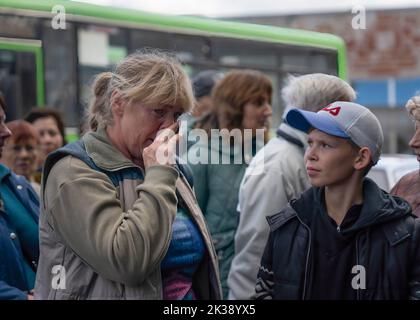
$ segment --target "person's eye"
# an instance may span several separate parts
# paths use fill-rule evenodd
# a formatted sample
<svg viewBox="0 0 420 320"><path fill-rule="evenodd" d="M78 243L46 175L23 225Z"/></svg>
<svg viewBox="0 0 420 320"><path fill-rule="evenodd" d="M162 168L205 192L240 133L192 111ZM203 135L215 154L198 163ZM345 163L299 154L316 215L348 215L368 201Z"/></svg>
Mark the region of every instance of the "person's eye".
<svg viewBox="0 0 420 320"><path fill-rule="evenodd" d="M256 105L259 106L263 106L265 103L265 99L263 98L258 98L256 101Z"/></svg>
<svg viewBox="0 0 420 320"><path fill-rule="evenodd" d="M322 147L325 148L329 149L330 148L332 147L330 145L326 143L322 143Z"/></svg>
<svg viewBox="0 0 420 320"><path fill-rule="evenodd" d="M161 117L165 115L165 110L163 109L154 109L153 111L155 115L158 115L156 116Z"/></svg>

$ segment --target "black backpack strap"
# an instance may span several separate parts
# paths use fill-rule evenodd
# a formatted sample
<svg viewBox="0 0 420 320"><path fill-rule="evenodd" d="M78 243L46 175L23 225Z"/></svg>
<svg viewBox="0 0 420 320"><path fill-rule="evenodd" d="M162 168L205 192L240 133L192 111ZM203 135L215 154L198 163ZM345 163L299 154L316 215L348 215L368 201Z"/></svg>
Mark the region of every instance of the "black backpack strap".
<svg viewBox="0 0 420 320"><path fill-rule="evenodd" d="M295 138L291 136L287 133L279 128L276 132L277 137L281 137L287 141L298 146L303 149L304 149L304 146L302 142Z"/></svg>

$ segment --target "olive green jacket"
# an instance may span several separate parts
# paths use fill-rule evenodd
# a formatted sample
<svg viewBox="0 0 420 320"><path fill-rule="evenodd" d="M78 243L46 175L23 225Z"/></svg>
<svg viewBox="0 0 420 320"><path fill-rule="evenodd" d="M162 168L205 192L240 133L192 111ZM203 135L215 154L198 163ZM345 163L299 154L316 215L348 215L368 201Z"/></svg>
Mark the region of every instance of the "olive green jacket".
<svg viewBox="0 0 420 320"><path fill-rule="evenodd" d="M172 235L172 226L177 210L178 199L186 206L202 234L207 250L205 257L194 277L194 289L199 299L221 299L217 261L213 245L201 212L190 187L174 167L157 165L148 168L142 181L137 173L140 169L123 156L110 142L104 129L100 128L98 132L86 134L83 138L86 153L98 168L94 169L78 158L72 155L67 155L53 162L51 154L47 160L44 171L41 199L40 234L40 258L35 288L35 299L162 299L162 283L160 265L167 251ZM117 188L106 173L107 171L121 173Z"/></svg>

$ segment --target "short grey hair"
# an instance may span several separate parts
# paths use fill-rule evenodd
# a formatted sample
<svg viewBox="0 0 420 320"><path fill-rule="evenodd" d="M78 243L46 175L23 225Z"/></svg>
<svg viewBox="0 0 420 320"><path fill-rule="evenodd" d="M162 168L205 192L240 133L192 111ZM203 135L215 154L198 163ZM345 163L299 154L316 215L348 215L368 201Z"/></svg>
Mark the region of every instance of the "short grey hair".
<svg viewBox="0 0 420 320"><path fill-rule="evenodd" d="M407 101L406 106L405 106L411 117L415 120L419 121L420 119L420 94L419 96L415 96L411 98Z"/></svg>
<svg viewBox="0 0 420 320"><path fill-rule="evenodd" d="M345 81L335 76L319 73L315 73L299 76L288 75L281 93L286 109L297 108L315 112L336 101L346 101L350 102L354 101L356 97L356 93L352 87Z"/></svg>

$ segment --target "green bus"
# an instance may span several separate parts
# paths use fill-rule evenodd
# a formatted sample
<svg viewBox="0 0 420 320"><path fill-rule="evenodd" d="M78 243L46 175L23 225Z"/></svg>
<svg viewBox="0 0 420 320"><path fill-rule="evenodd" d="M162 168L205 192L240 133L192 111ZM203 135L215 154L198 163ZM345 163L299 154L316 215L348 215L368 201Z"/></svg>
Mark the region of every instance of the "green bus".
<svg viewBox="0 0 420 320"><path fill-rule="evenodd" d="M276 89L273 99L273 127L279 124L283 107L278 94L286 75L320 72L346 77L345 43L341 38L329 34L195 17L162 15L120 8L108 7L70 1L50 0L0 0L0 88L9 104L8 119L15 119L23 116L31 107L47 105L59 109L64 115L69 131L77 135L79 124L90 96L89 86L95 74L110 69L122 58L133 51L147 47L175 52L191 76L204 69L217 69L223 71L243 68L260 70L271 78Z"/></svg>

